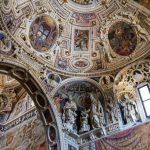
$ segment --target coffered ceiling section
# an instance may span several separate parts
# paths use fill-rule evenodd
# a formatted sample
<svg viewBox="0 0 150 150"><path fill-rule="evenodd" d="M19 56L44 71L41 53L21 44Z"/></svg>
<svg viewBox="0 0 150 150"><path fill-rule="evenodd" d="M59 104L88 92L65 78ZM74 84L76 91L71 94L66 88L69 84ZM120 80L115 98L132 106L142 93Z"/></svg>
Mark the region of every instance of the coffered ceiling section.
<svg viewBox="0 0 150 150"><path fill-rule="evenodd" d="M50 0L2 0L1 5L1 22L3 27L3 31L0 31L0 46L3 52L10 51L12 45L11 41L15 42L18 46L18 53L24 54L23 57L29 57L33 55L37 61L47 66L52 70L59 73L64 73L69 76L76 75L96 76L103 73L109 72L124 66L142 57L147 56L150 52L150 12L147 8L149 8L149 2L139 1L138 2L125 0ZM148 7L146 8L139 4L141 4ZM26 60L29 58L22 58Z"/></svg>

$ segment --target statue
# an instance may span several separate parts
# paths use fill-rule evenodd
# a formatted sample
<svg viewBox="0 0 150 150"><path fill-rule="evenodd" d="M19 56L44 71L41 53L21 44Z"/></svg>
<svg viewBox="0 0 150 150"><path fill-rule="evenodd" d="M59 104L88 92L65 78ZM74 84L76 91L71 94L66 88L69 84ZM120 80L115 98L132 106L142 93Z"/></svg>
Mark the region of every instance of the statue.
<svg viewBox="0 0 150 150"><path fill-rule="evenodd" d="M69 96L68 100L65 105L64 108L63 119L64 125L69 131L73 131L75 130L74 126L75 128L76 118L77 114L76 113L77 107L75 102L73 101L71 96Z"/></svg>
<svg viewBox="0 0 150 150"><path fill-rule="evenodd" d="M136 123L139 119L140 117L137 109L137 105L135 101L129 98L129 97L126 93L124 96L124 100L120 103L122 115L122 118L124 122L124 124L132 123Z"/></svg>
<svg viewBox="0 0 150 150"><path fill-rule="evenodd" d="M53 53L55 54L59 54L61 51L61 47L60 47L62 43L63 42L57 41L56 45L55 45Z"/></svg>
<svg viewBox="0 0 150 150"><path fill-rule="evenodd" d="M90 125L88 123L88 119L89 115L87 114L91 111L89 110L84 110L86 111L82 111L81 114L81 118L80 119L81 123L81 127L79 132L82 133L82 132L86 132L90 130Z"/></svg>
<svg viewBox="0 0 150 150"><path fill-rule="evenodd" d="M108 63L112 62L112 57L109 50L110 49L109 46L108 42L105 40L104 42L100 42L102 50L102 51L104 54L104 56L107 62L110 62Z"/></svg>
<svg viewBox="0 0 150 150"><path fill-rule="evenodd" d="M91 122L93 130L95 128L96 128L102 127L103 129L104 121L104 114L102 106L99 100L95 98L93 94L91 92L90 94L91 102L90 117Z"/></svg>
<svg viewBox="0 0 150 150"><path fill-rule="evenodd" d="M108 102L106 110L108 115L108 119L109 123L113 123L118 121L118 117L117 114L118 116L117 111L117 106L115 106L111 97L110 98Z"/></svg>
<svg viewBox="0 0 150 150"><path fill-rule="evenodd" d="M126 101L125 114L127 122L127 123L134 122L134 123L138 121L137 120L139 119L139 116L136 103L134 100L129 99L129 96L126 94L125 93L124 97Z"/></svg>

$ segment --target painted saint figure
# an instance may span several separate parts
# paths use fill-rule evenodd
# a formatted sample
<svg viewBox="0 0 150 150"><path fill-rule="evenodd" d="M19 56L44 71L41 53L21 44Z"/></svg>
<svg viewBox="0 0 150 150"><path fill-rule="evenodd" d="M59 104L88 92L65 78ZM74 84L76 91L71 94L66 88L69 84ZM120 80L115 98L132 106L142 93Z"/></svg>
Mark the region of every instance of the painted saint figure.
<svg viewBox="0 0 150 150"><path fill-rule="evenodd" d="M75 47L75 51L88 51L88 45L89 31L87 30L77 30L76 28L75 32L74 43Z"/></svg>

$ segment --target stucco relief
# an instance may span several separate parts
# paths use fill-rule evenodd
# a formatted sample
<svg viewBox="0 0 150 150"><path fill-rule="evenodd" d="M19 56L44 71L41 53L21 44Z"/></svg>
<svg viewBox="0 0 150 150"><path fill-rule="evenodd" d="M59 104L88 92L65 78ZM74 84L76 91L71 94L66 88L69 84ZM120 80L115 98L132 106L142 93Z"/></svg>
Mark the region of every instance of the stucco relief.
<svg viewBox="0 0 150 150"><path fill-rule="evenodd" d="M148 34L146 34L147 28L141 26L141 21L137 13L129 13L125 9L122 13L120 5L124 5L126 4L120 4L114 1L86 1L86 2L91 4L92 9L89 13L76 9L79 11L75 11L72 7L76 8L85 6L90 7L90 5L82 5L85 1L76 1L77 2L68 1L62 5L61 1L55 1L51 1L43 2L41 1L25 3L16 1L15 7L11 5L8 10L7 6L2 9L2 14L3 22L10 33L21 47L22 50L18 49L15 54L24 53L23 57L27 56L24 60L28 60L28 53L34 56L30 59L36 59L36 63L43 63L56 72L65 72L69 75L75 75L90 76L88 75L97 76L101 74L128 64L131 60L128 56L132 57L132 61L136 56L134 55L142 56L142 54L146 54L146 43L150 39ZM128 33L120 35L118 35L116 31L125 33L127 28L129 28ZM115 24L118 28L114 28ZM117 13L115 9L119 10ZM109 18L108 16L104 14L109 14ZM108 6L114 6L112 8ZM42 21L42 24L38 23ZM34 65L32 62L30 65Z"/></svg>

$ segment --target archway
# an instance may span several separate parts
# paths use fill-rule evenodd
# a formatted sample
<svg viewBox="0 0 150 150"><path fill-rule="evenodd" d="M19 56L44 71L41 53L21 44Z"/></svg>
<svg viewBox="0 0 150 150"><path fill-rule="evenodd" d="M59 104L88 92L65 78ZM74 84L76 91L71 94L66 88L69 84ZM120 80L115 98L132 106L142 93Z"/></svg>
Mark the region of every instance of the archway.
<svg viewBox="0 0 150 150"><path fill-rule="evenodd" d="M78 146L76 142L72 142L68 139L74 138L76 140L80 141L84 140L85 137L89 139L90 139L90 135L91 133L95 134L96 129L99 135L98 136L104 135L105 134L102 126L97 126L97 124L94 124L92 118L92 112L95 105L96 104L95 110L100 109L99 111L101 115L101 120L99 120L102 124L107 121L106 120L105 101L105 96L101 88L97 82L91 79L87 78L80 78L78 77L74 78L70 78L63 81L52 93L56 111L60 120L60 124L62 124L62 131L63 129L62 135L66 134L65 135L64 139L65 143L64 149L71 149L71 147L77 148ZM85 116L85 120L86 124L85 126L82 121ZM68 111L68 108L73 108L73 111ZM92 97L92 95L94 97L94 101Z"/></svg>
<svg viewBox="0 0 150 150"><path fill-rule="evenodd" d="M36 107L41 117L41 119L45 128L45 131L47 139L47 149L49 149L52 147L54 147L56 149L60 149L61 147L60 148L59 128L57 123L57 119L55 116L55 111L52 106L50 99L50 97L42 87L40 84L40 83L37 78L34 77L34 75L33 70L29 70L25 69L24 65L17 62L16 63L11 61L10 60L6 62L2 59L0 63L0 73L2 73L10 76L14 78L25 88L27 92L33 100Z"/></svg>

